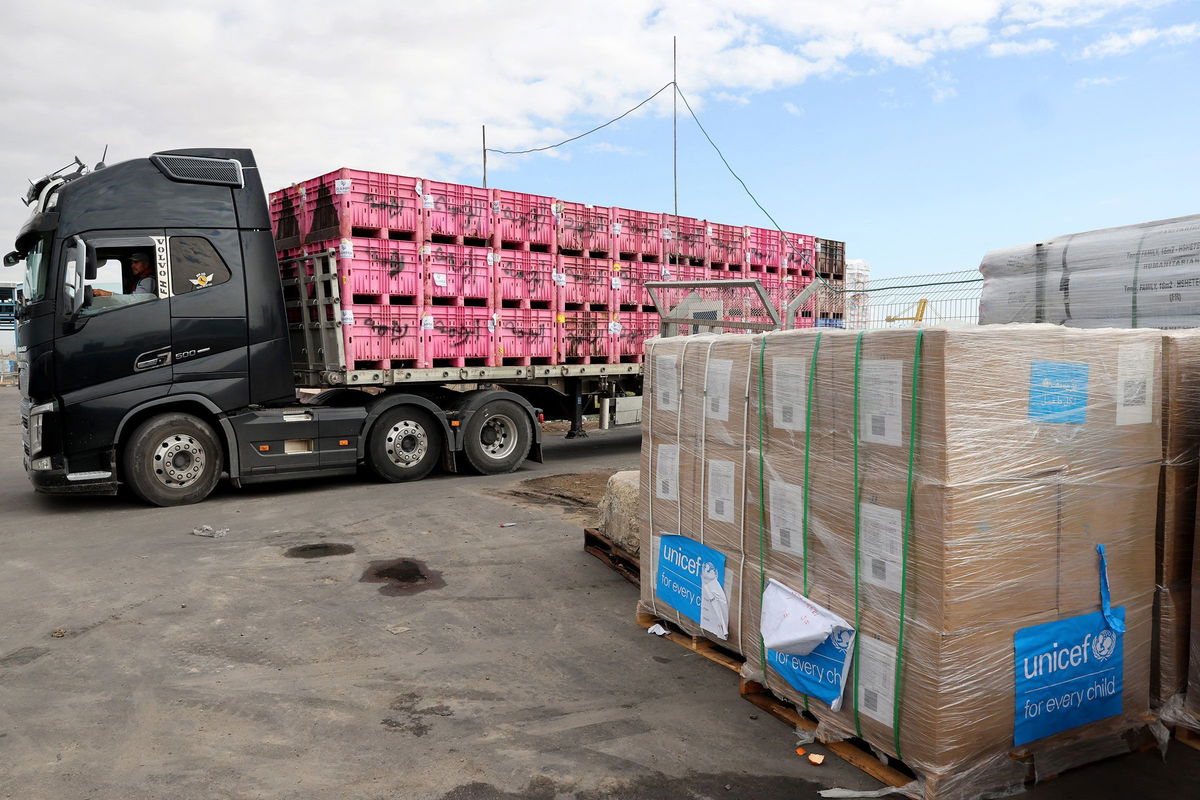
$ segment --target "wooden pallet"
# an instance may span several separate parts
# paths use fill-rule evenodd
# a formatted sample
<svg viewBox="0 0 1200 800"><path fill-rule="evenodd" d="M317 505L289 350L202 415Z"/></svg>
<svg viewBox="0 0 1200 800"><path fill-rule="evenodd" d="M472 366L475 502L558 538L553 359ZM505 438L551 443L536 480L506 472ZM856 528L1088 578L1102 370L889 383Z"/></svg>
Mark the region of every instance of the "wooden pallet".
<svg viewBox="0 0 1200 800"><path fill-rule="evenodd" d="M1180 725L1175 728L1175 739L1180 742L1194 749L1200 751L1200 732Z"/></svg>
<svg viewBox="0 0 1200 800"><path fill-rule="evenodd" d="M745 659L703 637L688 634L669 621L662 620L652 614L638 612L637 623L647 630L656 623L669 630L665 636L661 636L726 668L739 676L739 694L755 706L792 727L812 732L818 728L818 722L798 709L791 703L776 696L759 683L741 677L741 669ZM851 765L887 785L898 787L912 782L914 777L882 762L869 750L849 740L821 742L829 750Z"/></svg>
<svg viewBox="0 0 1200 800"><path fill-rule="evenodd" d="M584 528L584 550L593 555L636 586L640 586L640 567L638 558L629 553L598 530L589 528Z"/></svg>

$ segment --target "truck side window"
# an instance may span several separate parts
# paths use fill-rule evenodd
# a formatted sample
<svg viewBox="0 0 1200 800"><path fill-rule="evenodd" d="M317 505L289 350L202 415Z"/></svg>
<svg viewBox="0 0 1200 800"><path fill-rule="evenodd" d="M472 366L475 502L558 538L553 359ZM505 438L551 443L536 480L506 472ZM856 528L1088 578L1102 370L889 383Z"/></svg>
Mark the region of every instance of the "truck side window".
<svg viewBox="0 0 1200 800"><path fill-rule="evenodd" d="M180 295L228 282L231 276L230 270L212 244L203 237L176 236L170 238L170 254L171 286L173 295Z"/></svg>
<svg viewBox="0 0 1200 800"><path fill-rule="evenodd" d="M136 255L152 258L150 247L145 246L137 248L97 248L95 279L86 280L86 285L92 288L91 301L85 304L81 312L83 316L90 316L117 308L157 300L157 294L146 290L142 282L147 277L153 286L152 271L140 278L131 262Z"/></svg>

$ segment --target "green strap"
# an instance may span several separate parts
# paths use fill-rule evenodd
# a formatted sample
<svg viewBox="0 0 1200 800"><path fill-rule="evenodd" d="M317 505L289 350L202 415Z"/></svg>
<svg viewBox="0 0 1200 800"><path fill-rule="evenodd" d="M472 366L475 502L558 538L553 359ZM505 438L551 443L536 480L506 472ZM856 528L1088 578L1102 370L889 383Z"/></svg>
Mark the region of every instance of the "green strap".
<svg viewBox="0 0 1200 800"><path fill-rule="evenodd" d="M894 745L898 760L902 760L900 740L901 684L905 627L905 613L909 540L913 525L914 464L917 435L920 366L922 352L923 330L918 330L914 350L910 404L910 416L906 495L901 554L902 566L899 602L899 625L894 680L893 718Z"/></svg>
<svg viewBox="0 0 1200 800"><path fill-rule="evenodd" d="M862 739L862 733L858 701L858 680L860 659L861 617L860 592L861 526L859 464L859 412L860 375L862 344L865 331L860 331L856 339L853 384L853 430L852 434L853 454L854 552L854 601L855 615L854 660L852 695L855 726L857 736Z"/></svg>
<svg viewBox="0 0 1200 800"><path fill-rule="evenodd" d="M758 404L758 440L759 480L759 552L760 614L765 590L765 576L764 559L766 522L764 477L765 463L763 448L764 440L764 395L763 378L765 359L766 336L764 334L761 338L757 384ZM766 651L760 624L758 634L763 672L765 681L767 666Z"/></svg>

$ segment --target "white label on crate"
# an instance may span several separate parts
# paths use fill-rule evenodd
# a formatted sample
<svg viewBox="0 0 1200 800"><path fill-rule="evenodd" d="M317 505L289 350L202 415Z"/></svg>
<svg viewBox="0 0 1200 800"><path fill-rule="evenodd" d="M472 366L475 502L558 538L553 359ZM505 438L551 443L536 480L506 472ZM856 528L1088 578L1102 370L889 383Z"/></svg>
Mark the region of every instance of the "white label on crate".
<svg viewBox="0 0 1200 800"><path fill-rule="evenodd" d="M610 282L611 288L614 290L619 290L622 284L621 279L619 275L612 275Z"/></svg>
<svg viewBox="0 0 1200 800"><path fill-rule="evenodd" d="M567 279L566 273L552 272L552 280L558 287L566 287Z"/></svg>
<svg viewBox="0 0 1200 800"><path fill-rule="evenodd" d="M669 267L664 266L661 270L661 280L668 281L672 279L672 275L671 271Z"/></svg>
<svg viewBox="0 0 1200 800"><path fill-rule="evenodd" d="M729 415L731 374L733 363L730 359L709 359L707 370L705 393L705 414L707 418L722 421L728 421Z"/></svg>
<svg viewBox="0 0 1200 800"><path fill-rule="evenodd" d="M342 309L341 320L343 325L351 326L355 324L355 320L353 311L349 309Z"/></svg>
<svg viewBox="0 0 1200 800"><path fill-rule="evenodd" d="M864 442L897 446L901 445L902 410L903 360L864 360L861 365L860 384L860 438Z"/></svg>
<svg viewBox="0 0 1200 800"><path fill-rule="evenodd" d="M498 314L494 314L489 317L488 322L488 328L489 332L493 332L496 330L498 323Z"/></svg>
<svg viewBox="0 0 1200 800"><path fill-rule="evenodd" d="M657 451L657 460L655 474L655 496L660 499L670 501L678 501L678 478L679 460L678 445L659 444Z"/></svg>
<svg viewBox="0 0 1200 800"><path fill-rule="evenodd" d="M432 278L434 285L443 288L448 286L448 276L444 273L432 273Z"/></svg>
<svg viewBox="0 0 1200 800"><path fill-rule="evenodd" d="M551 209L552 215L556 218L561 217L564 207L561 201L558 201L551 203Z"/></svg>
<svg viewBox="0 0 1200 800"><path fill-rule="evenodd" d="M352 259L354 256L354 249L353 242L349 239L342 239L339 244L339 257L342 258Z"/></svg>
<svg viewBox="0 0 1200 800"><path fill-rule="evenodd" d="M668 228L661 229L661 234L663 239L668 240L672 239L672 231Z"/></svg>
<svg viewBox="0 0 1200 800"><path fill-rule="evenodd" d="M501 214L501 204L499 200L492 200L492 212L497 215Z"/></svg>
<svg viewBox="0 0 1200 800"><path fill-rule="evenodd" d="M1155 353L1154 346L1149 343L1119 345L1116 402L1116 425L1148 424L1153 421L1154 387L1153 372Z"/></svg>
<svg viewBox="0 0 1200 800"><path fill-rule="evenodd" d="M896 592L901 590L902 515L900 510L885 507L866 502L860 504L861 555L860 574L867 583Z"/></svg>
<svg viewBox="0 0 1200 800"><path fill-rule="evenodd" d="M488 251L486 258L486 262L489 266L493 266L495 262L495 253L492 251Z"/></svg>
<svg viewBox="0 0 1200 800"><path fill-rule="evenodd" d="M653 379L655 390L655 396L657 407L664 411L679 411L678 384L678 355L656 355L654 364Z"/></svg>
<svg viewBox="0 0 1200 800"><path fill-rule="evenodd" d="M621 334L623 328L621 323L615 320L609 321L608 328L610 335L617 335Z"/></svg>
<svg viewBox="0 0 1200 800"><path fill-rule="evenodd" d="M711 225L707 225L706 228L706 234L709 238L713 236L713 228Z"/></svg>
<svg viewBox="0 0 1200 800"><path fill-rule="evenodd" d="M803 525L803 491L802 487L780 481L770 481L768 495L771 544L773 549L804 558Z"/></svg>
<svg viewBox="0 0 1200 800"><path fill-rule="evenodd" d="M426 244L421 247L421 255L426 257L430 256L432 252L432 248L430 244Z"/></svg>
<svg viewBox="0 0 1200 800"><path fill-rule="evenodd" d="M612 235L621 235L622 231L622 224L618 222L614 222L612 225Z"/></svg>
<svg viewBox="0 0 1200 800"><path fill-rule="evenodd" d="M806 374L808 365L807 360L802 358L779 357L772 361L771 409L772 425L776 428L793 431L803 431L805 427L807 392Z"/></svg>
<svg viewBox="0 0 1200 800"><path fill-rule="evenodd" d="M352 190L353 183L351 179L335 179L335 195L342 195L350 193Z"/></svg>
<svg viewBox="0 0 1200 800"><path fill-rule="evenodd" d="M433 209L435 206L435 197L431 194L425 194L422 198L423 209Z"/></svg>
<svg viewBox="0 0 1200 800"><path fill-rule="evenodd" d="M431 315L424 315L421 320L421 330L432 330L434 327L434 317Z"/></svg>
<svg viewBox="0 0 1200 800"><path fill-rule="evenodd" d="M708 460L708 491L707 496L708 518L717 521L733 524L735 517L734 501L735 497L735 466L732 461L716 460Z"/></svg>
<svg viewBox="0 0 1200 800"><path fill-rule="evenodd" d="M889 727L893 726L896 651L895 647L879 639L864 635L859 638L858 661L856 667L858 671L858 708L864 714Z"/></svg>
<svg viewBox="0 0 1200 800"><path fill-rule="evenodd" d="M419 179L415 181L415 190L416 194L421 195L423 194L423 181Z"/></svg>

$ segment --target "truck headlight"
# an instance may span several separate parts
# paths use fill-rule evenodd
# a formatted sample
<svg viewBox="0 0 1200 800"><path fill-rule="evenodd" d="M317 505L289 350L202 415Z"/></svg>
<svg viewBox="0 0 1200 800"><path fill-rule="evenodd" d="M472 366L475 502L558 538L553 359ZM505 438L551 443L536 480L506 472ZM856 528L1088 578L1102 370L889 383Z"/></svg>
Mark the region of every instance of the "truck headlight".
<svg viewBox="0 0 1200 800"><path fill-rule="evenodd" d="M55 410L57 404L52 402L35 406L30 410L29 425L30 457L40 454L43 443L43 421L44 415Z"/></svg>

